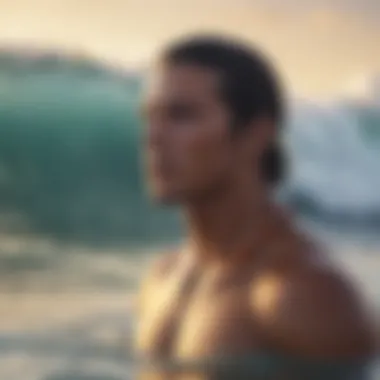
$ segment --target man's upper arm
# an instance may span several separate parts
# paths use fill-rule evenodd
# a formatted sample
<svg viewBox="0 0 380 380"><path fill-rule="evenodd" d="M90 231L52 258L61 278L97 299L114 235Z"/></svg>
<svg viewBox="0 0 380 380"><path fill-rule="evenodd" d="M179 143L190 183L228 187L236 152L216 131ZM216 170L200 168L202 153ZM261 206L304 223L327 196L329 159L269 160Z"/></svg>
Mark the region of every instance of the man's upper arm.
<svg viewBox="0 0 380 380"><path fill-rule="evenodd" d="M268 346L279 352L291 355L321 359L359 359L373 355L375 339L368 314L362 305L359 298L348 282L335 273L317 269L295 274L279 276L269 276L255 289L254 300Z"/></svg>

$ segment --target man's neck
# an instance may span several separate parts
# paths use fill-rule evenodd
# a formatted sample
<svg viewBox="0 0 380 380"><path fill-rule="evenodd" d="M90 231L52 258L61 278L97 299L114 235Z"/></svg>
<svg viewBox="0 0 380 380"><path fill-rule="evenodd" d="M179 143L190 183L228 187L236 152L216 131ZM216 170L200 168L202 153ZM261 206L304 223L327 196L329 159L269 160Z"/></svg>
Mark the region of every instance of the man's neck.
<svg viewBox="0 0 380 380"><path fill-rule="evenodd" d="M268 192L263 189L258 189L248 183L237 186L200 202L196 202L186 207L186 213L189 229L189 234L191 250L196 252L201 260L236 260L245 256L250 256L263 244L265 245L266 236L273 228L280 218L268 196Z"/></svg>

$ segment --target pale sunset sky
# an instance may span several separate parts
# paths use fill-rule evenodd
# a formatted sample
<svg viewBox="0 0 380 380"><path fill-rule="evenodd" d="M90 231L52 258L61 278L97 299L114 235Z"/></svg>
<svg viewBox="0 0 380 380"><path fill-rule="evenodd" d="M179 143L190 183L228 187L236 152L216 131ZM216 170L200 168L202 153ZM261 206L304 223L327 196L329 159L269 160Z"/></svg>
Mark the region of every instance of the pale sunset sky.
<svg viewBox="0 0 380 380"><path fill-rule="evenodd" d="M327 96L341 92L347 83L362 76L371 76L380 71L380 0L175 0L0 0L0 46L32 46L55 47L84 52L130 67L144 66L152 60L156 51L165 43L183 34L205 31L219 32L236 35L263 48L276 62L291 92L311 96Z"/></svg>

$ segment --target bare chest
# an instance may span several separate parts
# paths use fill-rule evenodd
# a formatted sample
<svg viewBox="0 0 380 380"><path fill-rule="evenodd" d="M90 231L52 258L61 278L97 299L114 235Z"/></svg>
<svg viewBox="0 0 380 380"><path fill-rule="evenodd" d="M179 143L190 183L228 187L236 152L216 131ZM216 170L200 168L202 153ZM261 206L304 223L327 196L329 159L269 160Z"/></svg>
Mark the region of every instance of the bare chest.
<svg viewBox="0 0 380 380"><path fill-rule="evenodd" d="M229 355L251 352L257 348L260 340L252 319L249 309L248 296L248 285L232 283L228 285L213 287L202 286L197 289L191 289L186 292L183 288L169 285L155 292L141 317L138 332L138 349L142 355L157 358L173 357L181 359L191 359Z"/></svg>

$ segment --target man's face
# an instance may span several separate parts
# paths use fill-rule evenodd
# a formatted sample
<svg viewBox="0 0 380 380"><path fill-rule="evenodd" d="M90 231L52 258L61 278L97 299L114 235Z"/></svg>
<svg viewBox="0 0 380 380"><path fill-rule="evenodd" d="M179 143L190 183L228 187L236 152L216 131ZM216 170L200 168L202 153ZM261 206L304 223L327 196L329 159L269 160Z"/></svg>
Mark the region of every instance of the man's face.
<svg viewBox="0 0 380 380"><path fill-rule="evenodd" d="M233 172L237 159L237 147L231 135L231 117L219 94L220 78L216 72L194 65L188 65L182 64L169 66L162 68L158 71L150 84L146 101L146 145L149 180L154 197L161 201L182 203L207 196L212 192L225 185Z"/></svg>

